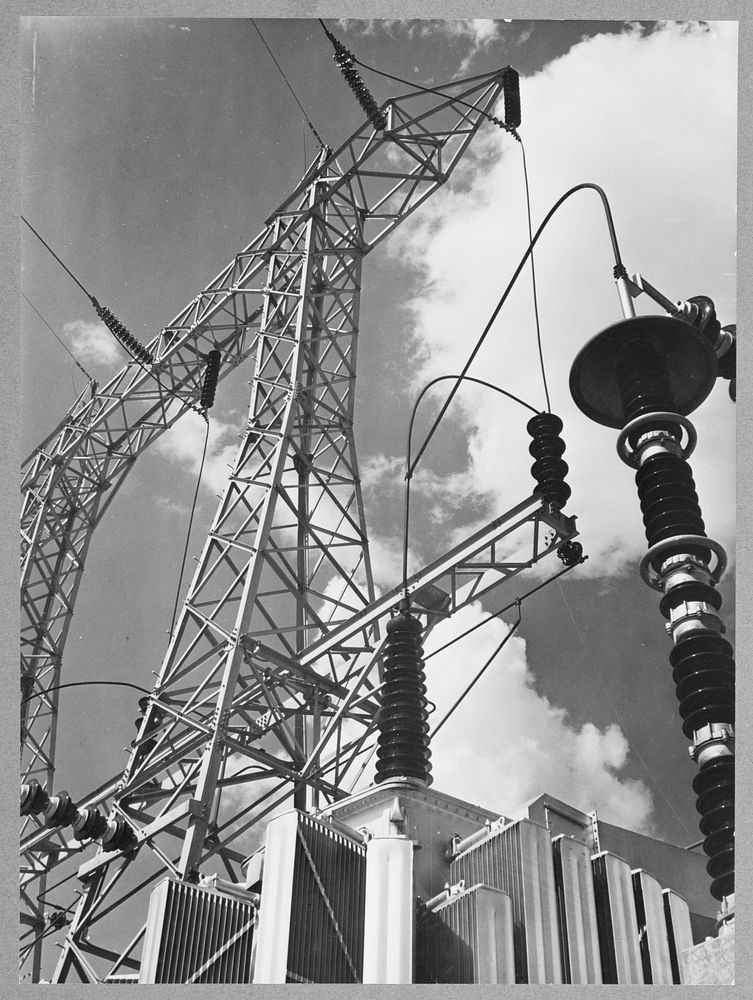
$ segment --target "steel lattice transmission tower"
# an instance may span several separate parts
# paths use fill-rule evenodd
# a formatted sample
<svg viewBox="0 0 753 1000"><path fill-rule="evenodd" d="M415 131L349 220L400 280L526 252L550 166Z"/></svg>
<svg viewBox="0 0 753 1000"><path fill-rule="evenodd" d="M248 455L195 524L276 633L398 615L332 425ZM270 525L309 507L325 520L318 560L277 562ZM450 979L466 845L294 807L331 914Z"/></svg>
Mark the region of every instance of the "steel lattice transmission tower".
<svg viewBox="0 0 753 1000"><path fill-rule="evenodd" d="M445 181L502 90L501 71L388 101L383 133L365 125L335 153L325 151L259 235L148 346L157 361L150 371L130 366L89 400L81 399L28 463L24 484L24 534L22 691L42 696L28 703L22 719L22 779L37 777L53 792L58 685L63 649L92 532L137 456L199 398L204 357L215 347L223 354L220 378L253 353L255 360L247 429L204 547L125 772L86 798L86 806L104 805L135 832L132 848L99 853L79 869L85 887L67 935L54 980L98 981L138 967L146 894L165 873L189 879L212 857L236 880L242 856L230 843L290 796L309 808L344 795L344 781L356 775L365 740L374 729L378 664L378 624L395 595L375 602L352 428L362 258ZM575 532L533 498L415 577L413 590L463 566L463 560L491 545L482 570L464 569L478 597L496 539L520 525L534 527L533 562ZM31 816L24 832L22 885L27 923L38 928L45 908L38 901L51 868L80 862L82 843ZM501 579L531 563L495 566ZM551 536L542 544L538 525L543 518ZM242 787L243 805L232 793Z"/></svg>

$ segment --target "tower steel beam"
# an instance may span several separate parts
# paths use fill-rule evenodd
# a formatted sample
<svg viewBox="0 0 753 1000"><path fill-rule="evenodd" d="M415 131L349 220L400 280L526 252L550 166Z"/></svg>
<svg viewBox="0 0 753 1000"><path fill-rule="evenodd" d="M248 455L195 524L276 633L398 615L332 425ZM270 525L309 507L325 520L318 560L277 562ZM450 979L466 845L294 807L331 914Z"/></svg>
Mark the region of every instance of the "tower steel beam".
<svg viewBox="0 0 753 1000"><path fill-rule="evenodd" d="M89 400L81 399L26 463L23 485L22 554L22 689L25 699L22 720L22 778L36 778L52 792L61 660L91 535L138 455L199 399L206 353L215 348L222 352L221 379L254 352L256 364L245 435L164 660L155 693L111 809L139 829L153 826L187 796L196 804L180 819L180 853L172 861L152 837L148 843L160 871L167 866L191 878L205 854L221 769L233 755L245 756L256 767L275 769L295 786L312 740L317 741L328 694L283 678L287 696L279 698L276 666L248 666L248 637L293 660L370 604L373 590L352 425L362 257L444 183L503 88L500 71L444 86L439 93L411 92L386 103L387 129L378 133L366 124L336 152L324 151L292 196L269 218L265 228L148 346L156 361L152 366L129 365ZM277 751L253 747L260 701L275 718ZM81 950L90 939L90 921L79 913L77 939L64 954L59 969L85 968ZM311 798L339 794L327 771L307 779ZM334 684L340 684L337 653L319 671ZM312 700L313 729L295 721ZM140 822L127 810L140 803ZM231 871L232 855L217 848Z"/></svg>

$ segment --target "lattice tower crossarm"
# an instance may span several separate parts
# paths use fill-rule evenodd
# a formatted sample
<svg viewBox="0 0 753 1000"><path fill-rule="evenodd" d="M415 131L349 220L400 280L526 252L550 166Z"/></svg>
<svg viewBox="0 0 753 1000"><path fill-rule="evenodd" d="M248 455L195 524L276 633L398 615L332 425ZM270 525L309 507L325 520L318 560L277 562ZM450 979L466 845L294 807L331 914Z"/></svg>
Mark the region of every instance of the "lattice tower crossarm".
<svg viewBox="0 0 753 1000"><path fill-rule="evenodd" d="M62 653L91 534L137 456L200 397L203 356L216 347L224 354L220 379L255 350L256 366L247 431L161 670L157 696L170 722L154 742L154 713L148 713L123 780L120 799L131 802L149 786L152 825L190 788L193 803L180 871L192 871L206 834L207 817L194 815L212 801L223 746L244 750L258 705L248 702L240 737L226 729L223 714L238 685L250 683L241 671L246 655L238 640L241 634L265 638L277 656L293 656L368 603L373 593L352 428L352 409L361 258L445 181L502 89L499 72L449 86L446 94L410 93L387 104L388 130L378 134L365 125L335 153L322 157L296 192L272 217L264 230L149 346L157 361L151 372L129 366L90 400L80 402L29 461L24 481L23 675L26 692L43 695L26 704L23 777L39 776L52 788L58 681ZM270 684L259 684L265 695L264 710L280 713L278 737L291 761L290 781L306 754L302 730L290 731ZM323 700L312 685L296 694L298 712L308 697ZM321 780L320 788L332 796L337 789ZM268 765L269 752L261 751L254 758Z"/></svg>

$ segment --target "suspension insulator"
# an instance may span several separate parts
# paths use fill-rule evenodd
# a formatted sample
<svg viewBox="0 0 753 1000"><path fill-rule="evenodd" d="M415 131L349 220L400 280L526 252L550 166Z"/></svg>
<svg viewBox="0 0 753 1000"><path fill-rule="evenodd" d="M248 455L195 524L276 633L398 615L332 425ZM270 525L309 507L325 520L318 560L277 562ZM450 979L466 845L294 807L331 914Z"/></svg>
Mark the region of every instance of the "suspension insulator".
<svg viewBox="0 0 753 1000"><path fill-rule="evenodd" d="M727 755L713 758L702 765L693 782L693 788L697 795L696 809L701 816L700 827L705 836L703 847L708 857L707 871L712 880L710 891L714 899L721 900L735 891L734 869L734 799L735 775L734 756Z"/></svg>
<svg viewBox="0 0 753 1000"><path fill-rule="evenodd" d="M73 834L74 838L80 841L98 839L107 828L107 821L95 807L86 807L77 810L77 814L75 818L72 822Z"/></svg>
<svg viewBox="0 0 753 1000"><path fill-rule="evenodd" d="M509 126L516 128L521 125L521 112L519 74L514 68L508 66L503 71L502 76L505 116L505 123Z"/></svg>
<svg viewBox="0 0 753 1000"><path fill-rule="evenodd" d="M37 779L32 779L27 783L22 783L20 793L20 816L34 815L43 811L49 802L49 797Z"/></svg>
<svg viewBox="0 0 753 1000"><path fill-rule="evenodd" d="M386 626L387 636L384 648L384 684L378 721L379 731L375 782L380 783L399 777L413 777L429 785L431 771L428 732L426 692L421 639L421 625L417 619L405 612L392 619Z"/></svg>
<svg viewBox="0 0 753 1000"><path fill-rule="evenodd" d="M92 302L98 316L121 344L139 361L144 364L153 364L154 358L149 350L141 344L108 308L101 306L93 297Z"/></svg>
<svg viewBox="0 0 753 1000"><path fill-rule="evenodd" d="M201 393L200 404L204 409L208 409L212 407L214 403L221 361L221 352L215 348L207 356L207 361Z"/></svg>
<svg viewBox="0 0 753 1000"><path fill-rule="evenodd" d="M712 723L735 723L735 667L731 646L720 634L706 630L699 630L678 641L670 653L670 657L685 737L692 738L695 732Z"/></svg>
<svg viewBox="0 0 753 1000"><path fill-rule="evenodd" d="M50 797L47 805L44 810L45 825L50 827L65 826L70 825L76 817L78 811L76 805L67 792L63 791L56 795Z"/></svg>
<svg viewBox="0 0 753 1000"><path fill-rule="evenodd" d="M552 413L541 413L531 418L526 427L533 440L529 446L529 451L535 461L531 467L531 473L538 484L534 493L558 508L562 508L571 494L570 486L563 480L568 471L568 465L561 457L565 450L565 442L559 435L563 427L561 419Z"/></svg>
<svg viewBox="0 0 753 1000"><path fill-rule="evenodd" d="M363 110L376 130L382 131L387 128L387 117L377 104L355 66L355 57L332 33L325 29L327 34L331 41L335 50L333 58Z"/></svg>

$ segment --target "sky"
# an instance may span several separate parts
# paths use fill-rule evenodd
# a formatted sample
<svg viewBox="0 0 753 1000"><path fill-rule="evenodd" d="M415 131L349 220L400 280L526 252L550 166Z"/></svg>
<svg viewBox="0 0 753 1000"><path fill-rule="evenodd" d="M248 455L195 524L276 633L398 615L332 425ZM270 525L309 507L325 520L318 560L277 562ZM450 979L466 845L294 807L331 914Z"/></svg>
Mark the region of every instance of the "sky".
<svg viewBox="0 0 753 1000"><path fill-rule="evenodd" d="M21 32L22 211L85 286L143 341L163 327L258 230L300 178L317 142L250 20L28 18ZM583 343L621 318L602 206L591 191L575 194L556 215L537 246L535 261L543 356L552 409L563 418L572 497L565 508L577 521L588 562L524 603L520 629L432 744L434 788L503 813L544 791L612 822L685 845L700 839L691 784L695 772L681 731L658 596L639 580L637 564L646 546L632 473L616 456L614 431L592 423L573 405L568 388L569 367ZM512 64L521 74L522 125L534 228L567 188L589 180L608 195L625 264L673 299L709 294L723 324L736 322L736 23L648 23L570 21L331 21L327 25L367 64L424 85ZM356 434L377 585L387 590L398 581L406 433L411 406L430 378L459 371L526 247L528 236L521 146L489 125L479 133L449 183L364 261ZM140 458L93 539L63 664L64 680L124 679L149 687L163 659L203 437L202 423L188 416ZM416 567L531 494L526 411L490 391L466 385L453 403L414 480L410 558ZM103 382L122 366L125 356L98 324L85 296L30 233L22 233L22 455L27 456L86 387L86 377L28 303L41 314L88 373ZM123 768L138 711L133 690L90 688L61 691L57 782L76 798ZM361 111L332 61L329 43L315 20L261 20L258 25L318 132L335 147L360 125ZM708 533L726 547L734 568L735 498L735 410L722 380L692 418L700 438L692 462ZM546 404L537 348L530 269L522 274L471 371L542 409ZM188 552L198 555L244 425L251 365L222 381L210 424L210 445ZM440 718L508 630L510 615L427 661L428 694ZM530 571L497 603L494 595L434 629L427 653L561 568L553 557ZM734 642L734 571L720 585L729 638ZM405 88L363 72L377 102ZM425 431L443 396L437 388L422 406L417 432ZM661 311L643 298L635 303L641 314Z"/></svg>

